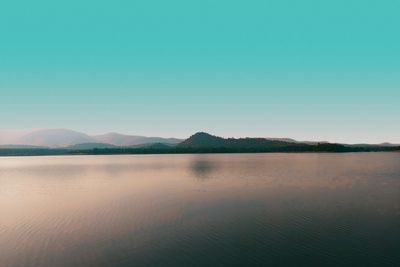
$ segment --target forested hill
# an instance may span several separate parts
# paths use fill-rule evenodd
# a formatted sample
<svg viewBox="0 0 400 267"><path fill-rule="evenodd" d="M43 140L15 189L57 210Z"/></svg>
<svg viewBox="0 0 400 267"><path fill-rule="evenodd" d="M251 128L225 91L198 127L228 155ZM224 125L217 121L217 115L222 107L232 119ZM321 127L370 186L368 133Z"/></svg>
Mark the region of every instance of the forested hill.
<svg viewBox="0 0 400 267"><path fill-rule="evenodd" d="M178 147L183 148L218 148L241 149L276 149L290 147L308 147L309 145L304 143L283 141L279 140L273 140L265 138L224 138L216 136L211 135L203 132L200 132L193 135L184 141L179 144Z"/></svg>

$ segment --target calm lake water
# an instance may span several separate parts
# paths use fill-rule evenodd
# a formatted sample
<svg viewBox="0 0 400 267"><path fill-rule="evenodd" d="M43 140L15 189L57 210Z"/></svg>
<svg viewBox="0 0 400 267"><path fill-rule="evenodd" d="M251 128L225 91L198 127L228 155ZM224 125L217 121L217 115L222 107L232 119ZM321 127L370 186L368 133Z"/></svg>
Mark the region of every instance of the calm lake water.
<svg viewBox="0 0 400 267"><path fill-rule="evenodd" d="M274 154L173 155L76 156L0 158L0 267L44 267L195 266L400 266L400 153L296 154Z"/></svg>

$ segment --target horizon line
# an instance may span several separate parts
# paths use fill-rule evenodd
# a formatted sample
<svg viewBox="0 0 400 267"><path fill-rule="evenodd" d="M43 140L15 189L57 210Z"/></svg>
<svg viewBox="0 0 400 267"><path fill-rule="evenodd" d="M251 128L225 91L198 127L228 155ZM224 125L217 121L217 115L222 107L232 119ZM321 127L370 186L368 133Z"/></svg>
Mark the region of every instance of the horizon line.
<svg viewBox="0 0 400 267"><path fill-rule="evenodd" d="M332 143L354 145L360 144L375 145L387 144L396 145L400 145L400 142L393 141L367 142L360 141L356 142L342 142L334 141L319 139L308 139L304 140L299 138L283 136L278 137L266 136L253 136L245 135L247 136L227 135L210 133L210 131L199 130L192 133L185 137L181 136L164 136L160 135L137 134L124 132L120 132L113 130L93 133L89 133L83 130L77 130L69 128L61 127L45 127L43 128L0 128L0 132L24 132L21 137L34 132L50 130L63 130L78 133L84 134L90 136L95 136L111 134L116 134L128 136L147 137L152 137L170 139L178 139L185 140L189 138L193 135L197 133L206 133L215 136L225 138L233 138L237 139L244 138L260 138L273 140L274 139L280 140L289 139L298 142ZM14 143L8 143L4 145L14 145Z"/></svg>

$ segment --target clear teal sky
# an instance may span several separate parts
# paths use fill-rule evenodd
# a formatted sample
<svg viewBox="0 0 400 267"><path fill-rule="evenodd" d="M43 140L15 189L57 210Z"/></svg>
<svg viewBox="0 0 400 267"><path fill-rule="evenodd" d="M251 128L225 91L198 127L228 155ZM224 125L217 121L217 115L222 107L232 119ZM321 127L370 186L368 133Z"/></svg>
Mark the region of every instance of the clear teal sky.
<svg viewBox="0 0 400 267"><path fill-rule="evenodd" d="M13 0L0 3L0 128L68 128L93 133L116 131L135 134L184 137L201 130L224 136L261 136L348 142L400 142L400 2L396 0L338 0L332 1L310 0L249 0L245 1L225 0L179 1L89 0L49 1Z"/></svg>

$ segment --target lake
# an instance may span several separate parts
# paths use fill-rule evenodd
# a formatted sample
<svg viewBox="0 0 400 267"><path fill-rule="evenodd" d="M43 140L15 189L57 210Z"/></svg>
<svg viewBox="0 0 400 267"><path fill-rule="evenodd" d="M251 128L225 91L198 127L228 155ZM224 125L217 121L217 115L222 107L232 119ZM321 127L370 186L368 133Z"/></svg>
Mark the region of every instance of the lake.
<svg viewBox="0 0 400 267"><path fill-rule="evenodd" d="M400 153L346 153L342 154L316 153L226 154L74 156L0 158L0 267L66 267L189 266L400 266Z"/></svg>

